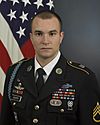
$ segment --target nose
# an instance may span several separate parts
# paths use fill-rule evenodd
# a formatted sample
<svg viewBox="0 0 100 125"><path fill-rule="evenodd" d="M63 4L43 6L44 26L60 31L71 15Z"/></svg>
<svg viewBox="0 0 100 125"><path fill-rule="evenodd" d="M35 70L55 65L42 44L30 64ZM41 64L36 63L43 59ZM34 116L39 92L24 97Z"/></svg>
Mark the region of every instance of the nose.
<svg viewBox="0 0 100 125"><path fill-rule="evenodd" d="M49 44L49 38L48 34L44 34L43 39L43 43L45 44Z"/></svg>

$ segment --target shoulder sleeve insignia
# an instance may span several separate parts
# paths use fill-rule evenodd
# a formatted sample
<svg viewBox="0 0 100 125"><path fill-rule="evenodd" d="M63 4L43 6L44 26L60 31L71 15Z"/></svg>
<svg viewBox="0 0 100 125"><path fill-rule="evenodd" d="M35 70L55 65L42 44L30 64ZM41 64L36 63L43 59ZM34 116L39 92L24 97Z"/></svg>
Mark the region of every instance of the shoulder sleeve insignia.
<svg viewBox="0 0 100 125"><path fill-rule="evenodd" d="M100 105L98 101L97 104L93 110L93 120L98 123L100 122Z"/></svg>
<svg viewBox="0 0 100 125"><path fill-rule="evenodd" d="M89 75L89 73L87 69L84 65L70 61L67 61L67 64L74 68L82 71Z"/></svg>

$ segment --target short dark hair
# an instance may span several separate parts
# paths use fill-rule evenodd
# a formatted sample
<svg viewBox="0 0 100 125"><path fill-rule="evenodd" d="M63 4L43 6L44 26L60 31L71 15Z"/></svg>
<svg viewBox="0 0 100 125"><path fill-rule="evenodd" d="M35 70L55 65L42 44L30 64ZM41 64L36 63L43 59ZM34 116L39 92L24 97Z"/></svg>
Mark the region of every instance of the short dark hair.
<svg viewBox="0 0 100 125"><path fill-rule="evenodd" d="M36 16L37 17L38 17L42 19L51 19L52 17L56 17L58 19L60 26L60 31L62 31L62 21L59 15L56 13L52 11L46 11L48 10L44 11L41 11L39 12L35 15L33 17L31 21L31 26L32 24L32 23Z"/></svg>

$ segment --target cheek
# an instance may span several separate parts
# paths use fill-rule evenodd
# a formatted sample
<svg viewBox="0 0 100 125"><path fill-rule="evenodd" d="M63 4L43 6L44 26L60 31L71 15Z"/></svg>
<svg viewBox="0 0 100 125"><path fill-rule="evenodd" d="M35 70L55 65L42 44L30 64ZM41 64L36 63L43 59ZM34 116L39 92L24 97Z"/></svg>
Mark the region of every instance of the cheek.
<svg viewBox="0 0 100 125"><path fill-rule="evenodd" d="M33 40L33 44L36 46L38 46L42 43L42 39L40 38L35 38L34 36Z"/></svg>
<svg viewBox="0 0 100 125"><path fill-rule="evenodd" d="M34 48L37 48L39 45L39 41L38 40L34 38L32 41Z"/></svg>
<svg viewBox="0 0 100 125"><path fill-rule="evenodd" d="M36 51L38 49L38 45L37 42L33 41L32 42L33 46Z"/></svg>
<svg viewBox="0 0 100 125"><path fill-rule="evenodd" d="M53 42L54 47L58 48L59 47L61 42L59 41L61 40L57 39Z"/></svg>

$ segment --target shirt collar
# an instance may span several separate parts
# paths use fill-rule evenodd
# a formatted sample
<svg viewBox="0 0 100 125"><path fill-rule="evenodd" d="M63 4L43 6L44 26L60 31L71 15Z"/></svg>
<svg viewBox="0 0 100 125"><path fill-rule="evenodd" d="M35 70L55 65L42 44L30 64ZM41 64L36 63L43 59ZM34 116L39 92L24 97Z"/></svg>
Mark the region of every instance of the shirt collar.
<svg viewBox="0 0 100 125"><path fill-rule="evenodd" d="M60 51L59 51L55 58L49 63L45 66L43 68L47 75L48 77L54 67L57 63L59 59L61 54ZM34 74L36 74L36 70L39 68L42 68L36 59L36 55L35 58L35 70Z"/></svg>

